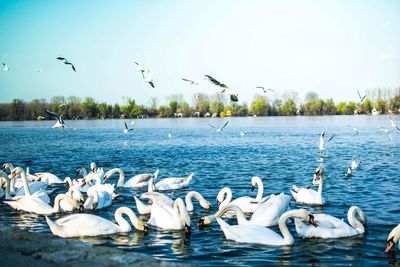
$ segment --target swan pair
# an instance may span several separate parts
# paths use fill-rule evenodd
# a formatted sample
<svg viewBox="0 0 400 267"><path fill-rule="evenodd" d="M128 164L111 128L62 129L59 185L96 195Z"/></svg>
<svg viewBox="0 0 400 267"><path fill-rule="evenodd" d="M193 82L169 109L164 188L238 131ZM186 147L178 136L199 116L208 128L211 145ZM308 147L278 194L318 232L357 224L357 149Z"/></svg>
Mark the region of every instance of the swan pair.
<svg viewBox="0 0 400 267"><path fill-rule="evenodd" d="M356 206L353 206L349 208L347 217L349 224L348 224L342 220L327 214L314 214L314 219L318 227L311 226L298 219L295 219L296 230L299 236L305 238L338 238L349 237L363 234L365 231L364 225L366 224L366 216L360 208ZM358 220L356 216L360 217Z"/></svg>
<svg viewBox="0 0 400 267"><path fill-rule="evenodd" d="M283 213L278 222L279 228L281 235L268 228L258 225L251 225L247 224L241 225L230 225L220 218L216 219L222 230L226 238L240 243L253 243L266 245L273 246L277 246L294 245L294 239L287 226L286 223L289 218L297 218L306 222L310 224L315 225L314 218L312 214L308 211L304 209L297 209L295 210L291 210Z"/></svg>
<svg viewBox="0 0 400 267"><path fill-rule="evenodd" d="M128 232L132 229L130 223L123 218L123 215L127 215L136 229L142 231L148 231L148 229L140 219L138 219L134 212L127 207L120 207L115 212L114 216L117 224L98 216L90 214L75 214L53 221L46 216L46 221L52 233L63 238L79 237L86 236L94 236L105 235Z"/></svg>
<svg viewBox="0 0 400 267"><path fill-rule="evenodd" d="M138 188L144 187L148 185L149 181L151 178L156 179L158 175L159 171L158 169L155 173L147 173L139 174L135 176L132 177L126 181L125 180L124 172L119 168L113 168L105 173L104 178L105 183L114 173L119 173L119 179L118 177L117 187Z"/></svg>
<svg viewBox="0 0 400 267"><path fill-rule="evenodd" d="M261 178L257 176L253 176L251 181L252 185L252 190L253 192L256 185L258 189L257 195L255 199L248 196L238 198L232 201L232 192L229 187L225 187L221 189L217 196L217 202L220 210L229 203L232 204L237 205L243 212L248 213L253 213L256 209L260 203L264 202L268 198L266 197L263 198L263 191L264 193L263 184Z"/></svg>
<svg viewBox="0 0 400 267"><path fill-rule="evenodd" d="M291 189L291 193L294 198L297 202L312 205L323 205L325 204L325 200L322 196L322 192L324 181L324 176L322 175L321 174L318 185L318 190L311 189L306 187L299 188L295 185L293 185Z"/></svg>
<svg viewBox="0 0 400 267"><path fill-rule="evenodd" d="M209 224L213 222L218 218L222 217L226 213L230 211L235 213L239 225L258 225L267 227L277 225L278 221L282 214L288 210L290 202L290 196L289 196L282 193L278 195L271 194L266 201L258 205L254 212L248 221L243 211L237 206L231 203L226 205L222 208L218 210L215 214L203 217L199 221L199 226L203 226Z"/></svg>
<svg viewBox="0 0 400 267"><path fill-rule="evenodd" d="M190 212L194 210L193 201L192 203L192 198L195 198L200 204L203 208L207 210L211 208L211 204L199 193L195 191L190 191L185 198L185 202L186 210ZM164 194L156 192L149 192L142 194L141 198L148 199L153 203L157 202L160 205L173 206L174 202L171 198ZM152 205L147 205L143 203L140 199L135 196L134 197L137 209L140 214L147 214L151 213Z"/></svg>

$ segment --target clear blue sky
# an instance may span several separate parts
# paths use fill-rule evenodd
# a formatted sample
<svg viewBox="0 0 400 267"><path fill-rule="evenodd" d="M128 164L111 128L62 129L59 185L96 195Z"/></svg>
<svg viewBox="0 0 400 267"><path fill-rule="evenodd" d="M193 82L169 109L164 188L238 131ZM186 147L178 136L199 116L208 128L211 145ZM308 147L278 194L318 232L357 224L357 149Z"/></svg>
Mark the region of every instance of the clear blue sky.
<svg viewBox="0 0 400 267"><path fill-rule="evenodd" d="M93 96L97 101L122 102L122 96L132 97L139 103L147 105L151 96L158 96L160 104L166 102L166 96L181 92L189 102L193 94L198 92L213 93L216 89L202 78L207 73L238 91L240 101L250 102L257 90L257 84L272 88L281 94L288 90L297 91L302 99L307 91L315 91L323 98L333 97L335 101L357 100L356 90L364 90L378 87L395 88L400 86L400 1L182 1L36 1L0 0L0 61L8 64L10 72L0 71L0 102L9 102L14 98L22 98L27 101L37 98L50 98L57 95ZM152 70L156 88L149 87L134 68L133 60ZM77 69L76 73L55 58L62 55L74 63ZM193 87L181 81L181 76L201 82L199 86ZM41 68L45 70L40 73L36 71Z"/></svg>

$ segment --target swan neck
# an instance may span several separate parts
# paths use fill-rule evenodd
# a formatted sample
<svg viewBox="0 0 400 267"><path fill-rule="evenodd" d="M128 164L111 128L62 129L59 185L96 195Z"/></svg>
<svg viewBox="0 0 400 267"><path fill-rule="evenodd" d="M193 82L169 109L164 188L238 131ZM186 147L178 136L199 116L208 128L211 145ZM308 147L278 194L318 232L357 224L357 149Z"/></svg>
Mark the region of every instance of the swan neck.
<svg viewBox="0 0 400 267"><path fill-rule="evenodd" d="M182 199L179 198L175 200L174 205L174 211L178 213L182 224L185 225L190 226L190 218L187 211L184 203Z"/></svg>
<svg viewBox="0 0 400 267"><path fill-rule="evenodd" d="M6 201L7 200L12 198L10 192L10 180L7 174L2 171L0 171L1 176L6 180L5 197Z"/></svg>
<svg viewBox="0 0 400 267"><path fill-rule="evenodd" d="M119 176L117 184L118 187L122 187L124 184L124 171L123 173L122 169L118 168L117 167L115 171L119 173Z"/></svg>
<svg viewBox="0 0 400 267"><path fill-rule="evenodd" d="M260 202L263 196L264 188L263 189L263 184L260 178L259 177L255 177L256 181L257 189L258 189L256 199L257 202Z"/></svg>
<svg viewBox="0 0 400 267"><path fill-rule="evenodd" d="M21 173L21 178L22 180L25 193L26 196L31 196L31 194L28 184L26 176L24 170L22 170Z"/></svg>
<svg viewBox="0 0 400 267"><path fill-rule="evenodd" d="M296 210L292 211L285 212L284 214L281 215L281 216L278 223L280 231L283 237L283 245L291 245L294 243L294 239L292 235L288 229L287 224L286 224L288 219L295 216L296 214Z"/></svg>
<svg viewBox="0 0 400 267"><path fill-rule="evenodd" d="M321 197L322 196L322 192L324 180L323 174L322 176L321 174L318 188L318 193Z"/></svg>
<svg viewBox="0 0 400 267"><path fill-rule="evenodd" d="M218 196L220 196L222 197L221 201L220 206L225 205L226 205L231 202L232 198L232 192L230 188L229 187L225 187L219 192Z"/></svg>
<svg viewBox="0 0 400 267"><path fill-rule="evenodd" d="M249 222L246 218L244 213L243 212L238 206L231 204L228 205L224 207L215 214L215 218L218 218L224 215L226 212L231 211L235 213L237 219L237 223L240 225L243 225Z"/></svg>
<svg viewBox="0 0 400 267"><path fill-rule="evenodd" d="M128 216L131 222L134 226L137 229L143 231L144 229L144 225L143 223L130 208L126 207L119 207L115 213L115 219L117 222L122 231L126 231L127 232L131 230L131 227L129 223L122 217L124 213Z"/></svg>
<svg viewBox="0 0 400 267"><path fill-rule="evenodd" d="M361 220L365 222L365 215L360 208L354 206L350 208L348 212L348 221L351 226L359 232L362 233L365 231L365 230L363 223L355 216L358 215L361 219Z"/></svg>
<svg viewBox="0 0 400 267"><path fill-rule="evenodd" d="M64 194L61 194L57 195L54 201L54 207L52 209L52 213L58 213L60 210L60 203L62 200L67 202L68 203L73 207L75 207L77 206L77 202L71 198Z"/></svg>

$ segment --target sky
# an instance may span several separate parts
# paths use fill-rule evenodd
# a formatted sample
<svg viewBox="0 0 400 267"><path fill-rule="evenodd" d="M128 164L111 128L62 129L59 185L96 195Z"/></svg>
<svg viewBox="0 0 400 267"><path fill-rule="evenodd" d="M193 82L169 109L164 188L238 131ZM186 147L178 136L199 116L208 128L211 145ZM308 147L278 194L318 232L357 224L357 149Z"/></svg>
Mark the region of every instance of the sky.
<svg viewBox="0 0 400 267"><path fill-rule="evenodd" d="M28 101L41 98L50 100L52 96L92 96L97 102L118 103L123 104L123 97L130 97L140 104L149 105L150 98L156 96L160 104L166 104L168 95L181 94L190 104L193 95L200 92L208 94L216 93L220 90L204 79L205 73L236 90L239 95L239 102L251 102L255 94L262 92L255 86L263 86L276 91L266 96L273 98L279 97L287 92L297 91L301 102L308 91L315 91L322 99L332 98L336 101L354 101L358 100L357 89L361 92L375 88L399 88L400 81L400 1L337 0L333 1L267 1L160 1L58 1L42 0L34 1L0 0L0 61L9 65L9 71L0 70L0 103L11 102L15 97ZM152 71L155 88L150 87L134 68L135 61ZM77 73L57 59L61 55L75 65ZM200 85L194 86L184 82L181 78L196 80Z"/></svg>

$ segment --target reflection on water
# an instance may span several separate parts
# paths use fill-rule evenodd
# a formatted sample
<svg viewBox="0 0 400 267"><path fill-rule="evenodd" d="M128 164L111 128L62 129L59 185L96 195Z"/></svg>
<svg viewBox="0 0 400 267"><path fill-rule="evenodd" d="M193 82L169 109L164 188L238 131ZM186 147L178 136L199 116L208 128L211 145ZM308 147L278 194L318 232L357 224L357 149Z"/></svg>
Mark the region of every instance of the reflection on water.
<svg viewBox="0 0 400 267"><path fill-rule="evenodd" d="M207 123L218 124L220 119L159 119L137 120L136 129L132 134L123 134L123 120L67 121L68 129L64 132L50 129L52 122L0 122L1 152L0 163L11 161L16 166L30 166L31 172L48 171L61 177L74 176L76 169L95 161L106 170L116 166L122 168L127 178L139 173L160 170L160 179L172 176L187 176L191 171L195 173L190 189L168 192L172 198L183 197L191 190L199 191L214 205L211 211L201 210L199 204L195 202L195 211L191 213L192 231L190 238L180 231L160 231L153 228L148 234L134 231L124 234L79 239L90 244L111 246L128 251L142 252L157 258L211 266L217 264L241 266L252 264L301 265L399 265L399 255L384 255L387 235L399 221L398 189L400 185L398 164L400 136L396 134L391 142L386 135L375 132L380 127L391 127L387 116L333 116L329 117L304 117L232 118L227 128L221 133L216 133ZM196 223L200 217L216 211L216 196L221 187L228 186L232 189L234 198L247 195L255 196L250 184L251 177L255 175L262 177L266 194L285 192L289 195L292 184L310 186L315 168L322 163L325 171L323 195L327 203L322 207L308 207L292 202L291 208L306 208L316 213L324 212L346 220L348 208L352 205L358 205L369 218L365 236L335 240L302 239L297 236L292 221L288 222L289 230L294 234L295 246L271 247L249 244L240 244L226 240L217 223L198 230ZM0 202L0 220L21 229L39 232L50 232L44 217L11 210L6 204ZM134 190L123 188L116 191L121 194L111 206L99 211L89 212L114 221L114 211L121 206L127 206L135 209L134 195L140 195L144 190ZM322 158L319 153L319 133L324 130L336 136L327 146ZM343 175L353 158L362 162L349 178ZM66 188L62 185L48 187L55 192L51 196L52 201L57 193L66 192ZM355 135L346 124L359 128L359 135ZM54 220L66 215L51 216ZM241 137L239 131L245 131L246 135ZM146 221L150 216L139 216ZM115 183L118 176L110 178ZM278 226L272 229L279 232ZM398 122L400 117L393 117ZM227 222L234 224L234 219Z"/></svg>

